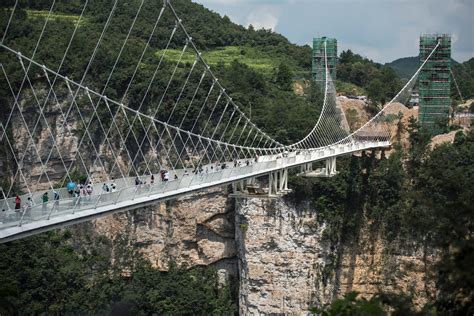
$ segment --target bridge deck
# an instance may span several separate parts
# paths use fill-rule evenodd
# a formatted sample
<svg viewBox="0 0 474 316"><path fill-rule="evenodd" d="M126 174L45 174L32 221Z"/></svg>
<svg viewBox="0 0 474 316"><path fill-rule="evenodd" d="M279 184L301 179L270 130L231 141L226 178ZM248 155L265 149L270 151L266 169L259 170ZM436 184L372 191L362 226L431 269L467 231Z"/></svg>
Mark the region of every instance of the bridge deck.
<svg viewBox="0 0 474 316"><path fill-rule="evenodd" d="M4 242L35 234L55 228L69 225L116 212L134 209L155 203L158 201L172 198L199 190L222 185L245 179L264 175L271 172L329 158L343 155L367 149L390 146L390 142L365 142L346 145L338 145L301 153L291 152L286 158L278 155L271 155L259 157L258 162L253 162L247 166L234 167L232 162L228 163L226 168L217 171L197 174L190 173L188 176L184 176L184 170L177 170L178 179L174 181L174 176L170 177L170 181L162 182L157 176L155 184L134 185L134 178L130 178L125 181L117 182L118 188L117 192L105 193L99 189L101 184L96 184L93 195L74 198L61 198L58 202L52 201L43 204L39 202L31 208L27 214L22 214L10 208L3 217L0 227L0 242ZM38 197L45 191L33 194ZM11 200L1 202L2 203L11 203Z"/></svg>

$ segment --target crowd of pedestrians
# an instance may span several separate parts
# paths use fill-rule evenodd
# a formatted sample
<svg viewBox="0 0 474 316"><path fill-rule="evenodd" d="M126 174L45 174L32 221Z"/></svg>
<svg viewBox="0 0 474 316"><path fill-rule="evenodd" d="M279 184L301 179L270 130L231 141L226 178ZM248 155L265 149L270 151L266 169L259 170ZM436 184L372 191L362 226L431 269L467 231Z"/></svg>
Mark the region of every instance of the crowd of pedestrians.
<svg viewBox="0 0 474 316"><path fill-rule="evenodd" d="M91 181L87 181L86 183L81 183L70 180L66 187L69 197L73 198L74 204L80 204L81 198L93 196L94 188ZM21 219L21 217L30 216L31 210L33 206L33 201L31 197L27 197L27 199L22 205L22 198L17 194L14 201L14 208L17 220ZM225 163L216 162L204 167L200 165L193 170L193 174L200 175L217 172L224 170L229 166ZM253 165L251 164L258 162L259 158L257 155L254 159L239 160L235 159L232 163L234 168ZM104 182L102 186L102 194L117 192L117 186L113 178L112 178L110 182ZM49 211L48 206L50 199L49 193L46 191L41 197L42 211L43 215ZM167 170L161 170L159 174L162 182L166 182L170 181L170 172ZM53 190L53 202L54 200L51 211L58 207L60 198L59 193L55 190ZM136 186L139 186L148 183L137 176L134 181ZM6 212L4 208L0 214L0 223L6 220ZM149 183L154 186L155 183L155 176L151 174ZM183 173L183 177L189 176L189 172L186 168ZM172 178L177 181L179 178L176 172ZM285 152L281 157L287 157L289 153Z"/></svg>
<svg viewBox="0 0 474 316"><path fill-rule="evenodd" d="M102 192L105 193L113 193L117 191L117 186L113 178L112 178L110 183L105 182L102 187Z"/></svg>

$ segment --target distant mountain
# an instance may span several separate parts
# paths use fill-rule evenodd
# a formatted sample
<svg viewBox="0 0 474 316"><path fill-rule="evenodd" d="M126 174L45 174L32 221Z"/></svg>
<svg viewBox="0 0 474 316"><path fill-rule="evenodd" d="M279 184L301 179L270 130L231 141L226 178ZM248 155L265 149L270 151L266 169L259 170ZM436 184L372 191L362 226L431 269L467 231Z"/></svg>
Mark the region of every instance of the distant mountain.
<svg viewBox="0 0 474 316"><path fill-rule="evenodd" d="M408 57L400 58L389 63L387 63L384 65L391 67L397 74L401 78L409 79L415 72L419 66L419 58L418 56L414 56L412 57ZM458 65L459 63L453 59L451 59L452 65Z"/></svg>
<svg viewBox="0 0 474 316"><path fill-rule="evenodd" d="M474 97L474 57L469 60L460 64L454 65L452 68L454 76L458 84L460 91L464 100L469 99ZM452 96L458 99L459 95L457 89L452 89Z"/></svg>
<svg viewBox="0 0 474 316"><path fill-rule="evenodd" d="M474 97L474 57L469 60L460 64L452 58L452 70L458 84L459 92L453 84L452 89L452 97L460 101L459 91L464 99L468 99ZM414 73L419 66L419 60L418 55L414 57L407 57L398 59L390 63L385 64L385 66L391 67L397 74L400 78L409 79Z"/></svg>
<svg viewBox="0 0 474 316"><path fill-rule="evenodd" d="M418 55L413 57L408 57L400 58L389 63L387 63L384 65L391 67L397 74L399 76L402 78L409 78L414 74L416 70L419 65L419 59Z"/></svg>

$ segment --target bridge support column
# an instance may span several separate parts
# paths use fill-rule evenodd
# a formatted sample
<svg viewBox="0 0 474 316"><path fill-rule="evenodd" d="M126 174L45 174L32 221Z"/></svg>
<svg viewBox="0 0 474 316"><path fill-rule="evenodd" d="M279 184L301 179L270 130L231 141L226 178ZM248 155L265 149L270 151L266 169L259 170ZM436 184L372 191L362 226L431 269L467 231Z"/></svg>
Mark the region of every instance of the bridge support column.
<svg viewBox="0 0 474 316"><path fill-rule="evenodd" d="M279 182L279 191L287 191L288 189L288 169L283 169L279 171L280 175Z"/></svg>
<svg viewBox="0 0 474 316"><path fill-rule="evenodd" d="M278 175L279 171L275 171L277 172L270 172L269 177L269 188L268 193L270 196L278 193Z"/></svg>
<svg viewBox="0 0 474 316"><path fill-rule="evenodd" d="M241 180L243 181L239 181L238 184L239 191L243 192L245 187L245 180Z"/></svg>
<svg viewBox="0 0 474 316"><path fill-rule="evenodd" d="M301 173L309 172L313 170L312 165L312 163L309 163L301 165Z"/></svg>
<svg viewBox="0 0 474 316"><path fill-rule="evenodd" d="M239 192L243 193L247 187L247 186L251 186L256 184L256 179L254 178L250 178L248 179L242 180L235 182L232 183L232 189L233 193Z"/></svg>
<svg viewBox="0 0 474 316"><path fill-rule="evenodd" d="M269 173L269 188L268 192L269 196L275 195L277 194L286 193L289 191L288 186L288 169L282 169L277 171Z"/></svg>
<svg viewBox="0 0 474 316"><path fill-rule="evenodd" d="M326 172L327 176L332 176L337 174L336 165L336 157L332 157L326 160Z"/></svg>
<svg viewBox="0 0 474 316"><path fill-rule="evenodd" d="M301 166L301 170L302 172L297 176L301 176L309 178L316 177L331 177L337 175L338 173L336 169L336 157L330 157L332 158L327 158L325 161L325 166L322 168L318 168L314 170L313 171L312 165L311 163L305 164Z"/></svg>

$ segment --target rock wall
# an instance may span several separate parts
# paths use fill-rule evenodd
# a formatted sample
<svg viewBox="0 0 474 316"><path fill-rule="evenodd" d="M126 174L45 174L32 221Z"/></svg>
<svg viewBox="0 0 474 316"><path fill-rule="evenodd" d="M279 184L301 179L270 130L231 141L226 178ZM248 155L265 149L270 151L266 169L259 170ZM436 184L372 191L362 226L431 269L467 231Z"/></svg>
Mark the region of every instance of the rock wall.
<svg viewBox="0 0 474 316"><path fill-rule="evenodd" d="M143 253L152 263L156 267L162 270L167 270L170 259L179 265L186 264L190 266L203 265L212 265L228 274L236 276L237 272L236 250L234 238L234 215L232 201L227 199L224 189L212 189L174 200L161 203L155 206L128 212L116 214L94 220L93 224L97 233L102 234L112 239L123 233L128 234L133 246Z"/></svg>
<svg viewBox="0 0 474 316"><path fill-rule="evenodd" d="M411 294L414 298L413 303L420 308L435 295L434 277L432 268L436 257L418 249L406 249L394 243L388 244L380 236L370 232L367 222L361 228L358 240L348 245L331 245L325 238L326 225L316 221L316 212L309 204L301 203L297 206L283 199L250 198L233 200L227 197L226 189L213 189L143 209L111 215L92 221L94 231L113 240L126 233L132 246L138 249L159 269L167 271L169 260L190 266L207 265L216 267L222 280L239 279L239 312L243 315L278 314L307 315L309 307L327 304L334 299L352 291L357 291L364 297L368 298L380 291Z"/></svg>
<svg viewBox="0 0 474 316"><path fill-rule="evenodd" d="M335 273L335 294L339 296L352 291L360 293L361 297L369 298L380 292L411 295L413 307L420 310L429 300L433 300L436 294L434 268L437 258L436 253L429 253L421 249L401 247L396 242L388 243L379 236L373 236L363 227L362 238L359 242L342 248L340 254L340 260Z"/></svg>
<svg viewBox="0 0 474 316"><path fill-rule="evenodd" d="M239 201L236 213L236 237L239 255L240 285L239 306L241 314L304 314L313 303L320 301L326 302L330 298L331 288L322 286L322 272L326 263L328 247L320 241L325 226L315 225L314 213L308 208L297 209L286 204L280 199L276 200L262 199L248 199Z"/></svg>
<svg viewBox="0 0 474 316"><path fill-rule="evenodd" d="M404 293L414 295L413 303L420 308L435 295L433 268L436 257L419 250L405 250L397 245L384 243L380 237L370 234L366 224L361 228L359 240L351 245L340 245L332 248L324 238L325 225L317 223L315 218L316 212L307 205L296 207L282 200L249 199L238 201L236 208L236 237L239 261L240 280L239 311L243 315L278 314L307 315L309 307L327 304L334 299L352 291L357 291L364 297L368 298L379 292Z"/></svg>

